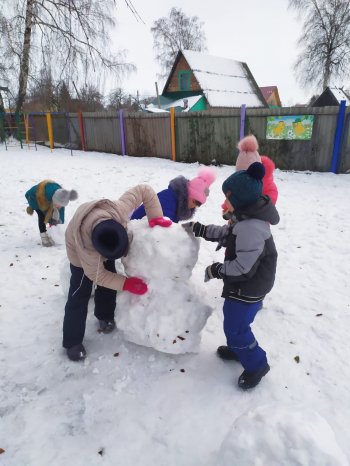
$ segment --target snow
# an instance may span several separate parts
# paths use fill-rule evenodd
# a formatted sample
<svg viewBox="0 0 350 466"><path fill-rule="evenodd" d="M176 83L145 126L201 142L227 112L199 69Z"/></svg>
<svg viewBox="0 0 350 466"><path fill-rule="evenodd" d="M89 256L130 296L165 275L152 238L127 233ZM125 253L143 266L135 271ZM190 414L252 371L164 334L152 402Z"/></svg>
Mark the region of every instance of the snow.
<svg viewBox="0 0 350 466"><path fill-rule="evenodd" d="M79 203L104 197L116 200L127 188L142 182L150 183L156 190L165 189L169 180L180 174L190 178L197 174L198 164L175 163L169 160L76 152L71 156L68 150L50 150L39 147L38 151L12 148L7 153L0 144L1 177L0 182L0 269L2 280L0 306L0 435L0 465L13 466L121 465L126 466L193 466L262 465L349 466L350 444L348 408L350 404L348 330L350 326L350 301L348 287L350 217L349 213L350 176L321 173L275 171L280 196L277 206L281 216L280 224L272 228L279 255L276 285L265 300L253 326L258 341L267 352L271 371L253 391L243 392L237 388L237 379L243 369L235 362L223 362L214 355L217 346L225 343L222 327L222 285L219 280L203 281L204 266L223 259L223 251L215 251L215 244L201 240L197 262L187 283L199 302L213 310L201 332L200 346L194 353L172 354L129 341L122 329L108 335L99 334L93 312L93 298L90 302L85 340L88 356L84 363L69 362L61 346L65 298L60 276L65 257L63 231ZM76 188L79 193L78 201L70 203L66 210L66 224L51 231L57 243L53 248L41 248L36 219L27 215L24 194L28 188L44 178L56 179L69 189ZM215 167L217 178L206 204L199 209L195 219L204 223L221 224L222 182L233 171L232 166ZM169 276L180 246L167 243L167 234L185 238L180 227L165 230L155 227L149 235L163 235L154 260L169 258ZM171 296L178 281L163 277L171 291L166 296L176 314L181 295ZM162 286L146 263L143 274L148 275L153 292ZM126 293L119 293L117 313L121 310ZM132 315L141 302L135 298L129 310ZM149 327L158 323L151 309ZM129 227L145 231L142 221ZM143 319L128 319L135 326ZM197 256L192 250L191 261ZM167 333L171 327L164 323Z"/></svg>
<svg viewBox="0 0 350 466"><path fill-rule="evenodd" d="M154 104L149 104L146 108L148 111L153 112L162 112L166 111L168 112L171 107L181 107L185 109L183 111L183 112L187 112L202 98L202 94L197 96L191 96L184 98L178 99L171 102L163 105L161 109L157 108ZM184 108L185 102L183 101L187 100L187 104L188 104L187 108Z"/></svg>
<svg viewBox="0 0 350 466"><path fill-rule="evenodd" d="M339 102L339 105L342 100L345 100L346 104L346 105L350 105L350 101L349 99L341 88L334 87L330 87L330 89L334 95L335 97Z"/></svg>
<svg viewBox="0 0 350 466"><path fill-rule="evenodd" d="M172 107L183 107L184 109L185 102L183 101L187 100L187 102L188 106L182 111L187 112L202 98L202 94L197 96L190 96L176 100L168 104L164 105L165 110L166 109L170 109Z"/></svg>
<svg viewBox="0 0 350 466"><path fill-rule="evenodd" d="M183 54L200 85L211 107L239 107L243 104L252 107L262 107L264 106L257 94L259 88L255 88L243 65L243 63L235 60L213 56L200 52L184 50Z"/></svg>
<svg viewBox="0 0 350 466"><path fill-rule="evenodd" d="M168 113L168 110L162 109L164 108L159 108L153 104L150 104L145 107L145 110L151 113L164 113L164 112Z"/></svg>

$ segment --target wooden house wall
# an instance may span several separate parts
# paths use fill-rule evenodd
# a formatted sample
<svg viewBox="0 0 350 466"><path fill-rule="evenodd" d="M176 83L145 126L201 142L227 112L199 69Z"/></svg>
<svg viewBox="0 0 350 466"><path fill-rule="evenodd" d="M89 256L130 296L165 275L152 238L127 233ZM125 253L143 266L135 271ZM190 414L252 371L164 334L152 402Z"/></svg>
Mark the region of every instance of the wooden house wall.
<svg viewBox="0 0 350 466"><path fill-rule="evenodd" d="M186 60L183 55L181 56L174 70L168 85L164 92L178 92L182 90L179 89L178 76L178 72L181 71L191 70ZM191 71L190 82L190 91L201 91L201 88L199 84L192 71Z"/></svg>

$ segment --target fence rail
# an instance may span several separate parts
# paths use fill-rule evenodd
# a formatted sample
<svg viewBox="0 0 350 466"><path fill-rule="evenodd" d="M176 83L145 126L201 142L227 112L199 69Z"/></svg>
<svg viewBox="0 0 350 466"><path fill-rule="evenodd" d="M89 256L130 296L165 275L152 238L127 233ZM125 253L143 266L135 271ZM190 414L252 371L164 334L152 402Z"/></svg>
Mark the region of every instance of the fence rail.
<svg viewBox="0 0 350 466"><path fill-rule="evenodd" d="M114 112L58 113L51 113L52 128L54 143L75 149L82 148L86 150L147 157L172 158L172 133L175 134L175 159L181 162L192 162L224 164L234 165L237 154L236 146L240 136L241 126L241 109L212 109L207 111L175 114L172 132L170 114L165 112L152 114L121 111ZM334 160L335 137L338 121L339 107L288 107L274 109L246 108L244 134L254 133L259 140L260 153L268 155L280 169L293 170L330 171ZM278 140L266 139L267 116L314 115L313 130L311 140ZM344 173L350 171L350 109L346 108L343 128L338 144L340 144L340 157L336 172ZM31 113L30 117L32 122L31 136L37 141L46 142L49 138L45 113ZM2 114L1 122L6 117Z"/></svg>

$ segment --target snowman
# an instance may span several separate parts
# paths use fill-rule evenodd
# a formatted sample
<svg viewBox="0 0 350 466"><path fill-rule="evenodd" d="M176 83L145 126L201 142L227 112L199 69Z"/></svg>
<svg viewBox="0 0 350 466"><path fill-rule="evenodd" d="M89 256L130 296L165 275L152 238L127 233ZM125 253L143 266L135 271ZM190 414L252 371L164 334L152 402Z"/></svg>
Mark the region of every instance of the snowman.
<svg viewBox="0 0 350 466"><path fill-rule="evenodd" d="M126 276L136 276L141 278L148 284L148 292L141 296L128 293L118 293L117 299L116 320L118 330L122 332L126 340L167 353L177 354L196 351L200 342L200 335L211 312L211 308L203 302L191 278L192 271L198 259L199 245L199 240L190 235L178 224L174 224L169 228L149 228L147 219L129 221L128 232L132 234L132 240L128 254L122 260Z"/></svg>

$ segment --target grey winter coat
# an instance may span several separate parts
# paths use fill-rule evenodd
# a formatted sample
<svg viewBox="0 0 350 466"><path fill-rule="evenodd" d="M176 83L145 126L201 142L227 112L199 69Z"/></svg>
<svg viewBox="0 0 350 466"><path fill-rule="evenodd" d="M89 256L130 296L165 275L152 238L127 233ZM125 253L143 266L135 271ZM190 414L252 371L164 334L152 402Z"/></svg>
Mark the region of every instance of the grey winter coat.
<svg viewBox="0 0 350 466"><path fill-rule="evenodd" d="M222 296L225 298L236 299L247 302L261 301L272 288L274 283L277 263L277 253L275 245L270 229L270 225L276 225L279 221L279 215L276 209L268 197L261 197L257 203L242 211L235 211L237 222L233 225L218 226L214 225L208 225L203 236L206 240L217 241L226 246L225 260L223 264L215 264L216 278L223 278L224 286Z"/></svg>

